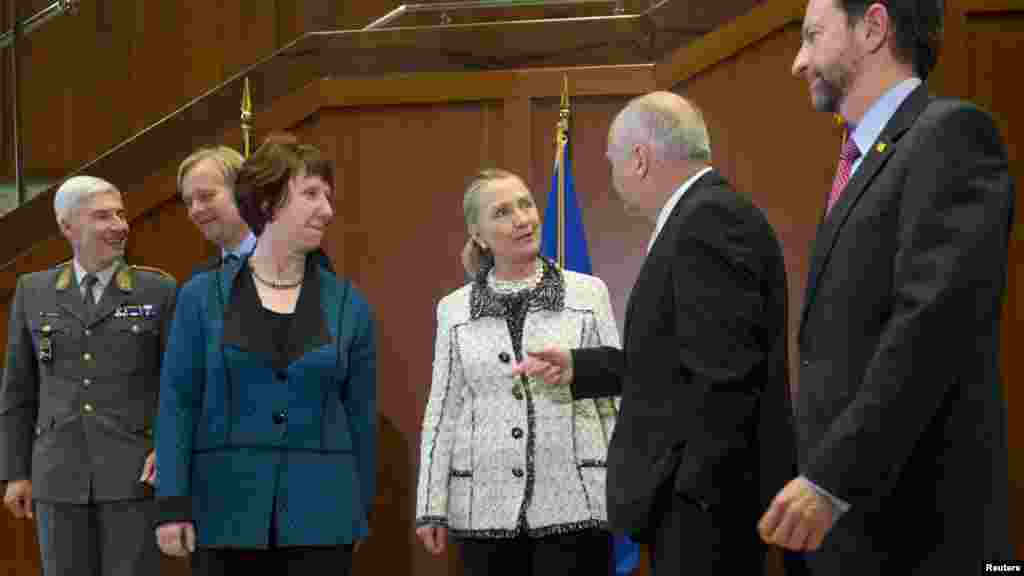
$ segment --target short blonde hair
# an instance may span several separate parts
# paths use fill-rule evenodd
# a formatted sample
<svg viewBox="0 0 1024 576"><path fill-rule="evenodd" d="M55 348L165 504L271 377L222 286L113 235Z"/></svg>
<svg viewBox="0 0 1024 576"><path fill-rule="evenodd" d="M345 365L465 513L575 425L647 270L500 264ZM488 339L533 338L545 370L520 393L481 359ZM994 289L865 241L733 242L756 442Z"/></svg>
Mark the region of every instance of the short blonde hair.
<svg viewBox="0 0 1024 576"><path fill-rule="evenodd" d="M224 178L225 182L229 187L233 188L239 169L245 160L240 153L228 146L217 146L215 147L203 147L198 149L180 163L177 174L177 189L180 196L183 192L183 179L196 165L205 160L210 159L214 160Z"/></svg>

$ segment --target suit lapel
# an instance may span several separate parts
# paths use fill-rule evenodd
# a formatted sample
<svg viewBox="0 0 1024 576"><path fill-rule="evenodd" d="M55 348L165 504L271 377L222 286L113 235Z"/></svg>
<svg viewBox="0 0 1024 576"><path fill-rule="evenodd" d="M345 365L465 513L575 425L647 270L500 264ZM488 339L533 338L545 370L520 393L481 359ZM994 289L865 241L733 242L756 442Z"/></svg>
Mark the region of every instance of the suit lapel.
<svg viewBox="0 0 1024 576"><path fill-rule="evenodd" d="M801 332L806 321L810 305L813 301L819 281L829 261L833 249L839 235L851 212L876 176L894 152L897 144L906 131L910 128L931 100L926 85L922 84L911 93L900 106L882 131L877 140L867 152L856 172L849 181L840 198L819 226L813 248L803 306L800 326Z"/></svg>
<svg viewBox="0 0 1024 576"><path fill-rule="evenodd" d="M315 265L313 258L307 256L305 273L303 283L296 306L294 316L289 328L289 357L298 359L310 351L325 345L331 342L331 336L326 323L324 311L321 302L322 297L320 283L319 267Z"/></svg>

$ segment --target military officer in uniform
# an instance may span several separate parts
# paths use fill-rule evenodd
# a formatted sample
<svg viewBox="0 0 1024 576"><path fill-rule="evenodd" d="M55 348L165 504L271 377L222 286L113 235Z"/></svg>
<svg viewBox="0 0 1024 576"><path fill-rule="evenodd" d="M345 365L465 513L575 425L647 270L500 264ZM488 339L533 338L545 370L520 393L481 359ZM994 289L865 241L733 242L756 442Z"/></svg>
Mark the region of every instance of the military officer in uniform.
<svg viewBox="0 0 1024 576"><path fill-rule="evenodd" d="M155 473L152 432L156 412L161 358L176 291L176 280L159 270L124 264L123 257L128 228L120 192L111 183L90 176L76 176L66 181L56 192L54 207L60 230L72 246L73 259L52 269L19 277L10 312L5 368L0 389L0 480L5 483L4 504L17 518L36 518L44 576L126 576L158 574L160 557L150 526Z"/></svg>

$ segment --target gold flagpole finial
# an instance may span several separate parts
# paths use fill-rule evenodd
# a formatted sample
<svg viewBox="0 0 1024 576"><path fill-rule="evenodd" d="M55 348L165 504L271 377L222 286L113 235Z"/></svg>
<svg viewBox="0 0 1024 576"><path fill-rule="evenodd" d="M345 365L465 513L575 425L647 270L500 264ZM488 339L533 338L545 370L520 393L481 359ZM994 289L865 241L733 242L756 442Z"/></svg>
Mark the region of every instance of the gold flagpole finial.
<svg viewBox="0 0 1024 576"><path fill-rule="evenodd" d="M249 78L245 76L241 107L241 125L243 140L243 156L247 158L251 155L251 149L253 122L252 102L251 97Z"/></svg>
<svg viewBox="0 0 1024 576"><path fill-rule="evenodd" d="M559 112L559 118L556 130L556 164L555 168L557 176L557 224L556 229L557 263L560 267L565 268L565 223L566 201L565 182L566 178L565 167L565 155L569 137L569 122L571 113L569 101L568 82L568 77L566 73L563 77L563 87Z"/></svg>

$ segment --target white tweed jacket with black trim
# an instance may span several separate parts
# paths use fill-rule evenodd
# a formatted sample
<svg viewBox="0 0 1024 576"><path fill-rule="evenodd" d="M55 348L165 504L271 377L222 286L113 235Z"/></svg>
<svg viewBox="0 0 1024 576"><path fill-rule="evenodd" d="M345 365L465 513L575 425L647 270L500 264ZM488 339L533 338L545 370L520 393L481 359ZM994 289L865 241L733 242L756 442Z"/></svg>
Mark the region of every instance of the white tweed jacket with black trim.
<svg viewBox="0 0 1024 576"><path fill-rule="evenodd" d="M525 351L551 346L570 348L620 346L607 287L599 278L559 269L547 260L541 282L517 307L515 300L495 293L488 287L485 274L442 299L437 306L437 325L431 389L423 420L417 500L416 525L445 525L453 537L504 538L525 534L534 537L593 528L607 528L605 497L605 459L618 407L618 398L572 401L568 388L552 388L540 381L529 381L509 375L512 364Z"/></svg>

